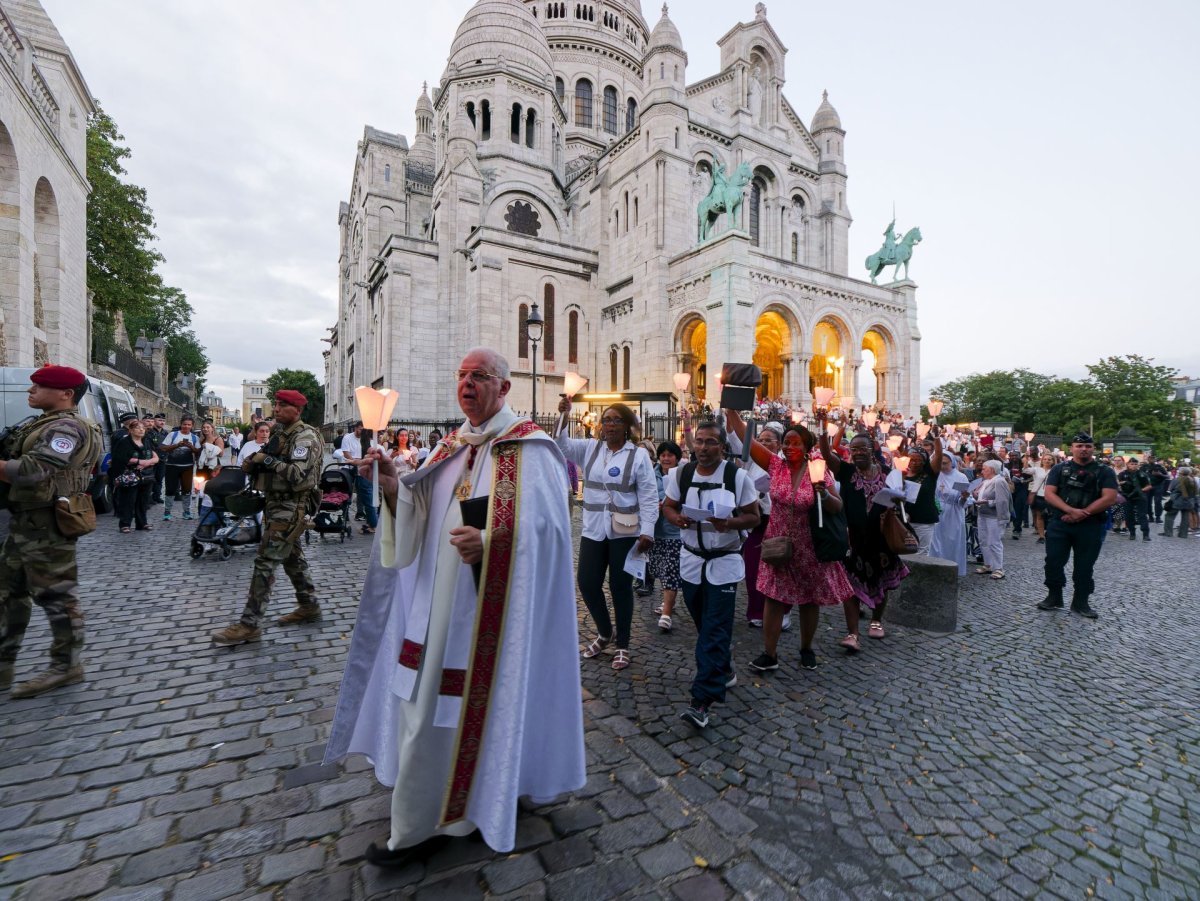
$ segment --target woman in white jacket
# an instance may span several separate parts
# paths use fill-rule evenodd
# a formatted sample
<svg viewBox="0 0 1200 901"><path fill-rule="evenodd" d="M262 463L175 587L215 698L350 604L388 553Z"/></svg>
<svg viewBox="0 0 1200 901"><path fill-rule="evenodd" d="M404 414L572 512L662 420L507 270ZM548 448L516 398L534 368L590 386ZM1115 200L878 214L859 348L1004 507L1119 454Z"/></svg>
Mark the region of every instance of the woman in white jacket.
<svg viewBox="0 0 1200 901"><path fill-rule="evenodd" d="M1003 531L1010 517L1011 505L1011 494L1007 480L1002 476L1003 466L998 460L988 460L983 465L982 473L983 481L973 492L978 509L978 525L980 546L984 557L984 565L976 569L977 574L989 574L994 579L1004 579L1004 562Z"/></svg>

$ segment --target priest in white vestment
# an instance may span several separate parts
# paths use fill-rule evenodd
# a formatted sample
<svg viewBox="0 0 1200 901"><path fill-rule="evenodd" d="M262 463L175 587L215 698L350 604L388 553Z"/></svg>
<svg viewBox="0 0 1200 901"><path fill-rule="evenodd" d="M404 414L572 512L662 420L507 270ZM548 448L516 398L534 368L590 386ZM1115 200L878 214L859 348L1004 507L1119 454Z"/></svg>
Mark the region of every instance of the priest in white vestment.
<svg viewBox="0 0 1200 901"><path fill-rule="evenodd" d="M513 849L519 796L543 803L586 782L572 548L564 459L554 442L528 419L517 417L504 401L510 387L508 363L496 352L481 348L470 351L459 366L457 396L467 421L435 446L419 470L398 479L390 461L375 450L384 505L325 758L327 764L355 752L369 757L382 784L394 786L389 840L368 850L366 859L381 866L403 866L429 856L450 838L478 831L492 849L503 852ZM471 519L486 514L483 530L463 525L462 500L477 499Z"/></svg>

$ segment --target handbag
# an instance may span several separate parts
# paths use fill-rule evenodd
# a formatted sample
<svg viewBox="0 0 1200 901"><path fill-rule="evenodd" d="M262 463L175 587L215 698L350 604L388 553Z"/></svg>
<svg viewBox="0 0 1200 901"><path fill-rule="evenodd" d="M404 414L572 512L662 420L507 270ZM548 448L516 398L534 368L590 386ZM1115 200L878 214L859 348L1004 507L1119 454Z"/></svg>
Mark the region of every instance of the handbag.
<svg viewBox="0 0 1200 901"><path fill-rule="evenodd" d="M624 536L629 536L638 535L640 531L640 519L638 513L629 513L611 512L611 523L613 532L617 535Z"/></svg>
<svg viewBox="0 0 1200 901"><path fill-rule="evenodd" d="M793 548L790 536L781 535L763 539L761 546L761 552L760 557L761 561L776 567L782 567L790 563L793 557Z"/></svg>
<svg viewBox="0 0 1200 901"><path fill-rule="evenodd" d="M117 476L114 482L115 486L120 487L132 487L136 486L142 481L142 477L138 469L127 469Z"/></svg>
<svg viewBox="0 0 1200 901"><path fill-rule="evenodd" d="M919 541L915 533L894 508L890 508L882 515L880 526L883 538L889 550L896 555L914 554L918 552L920 548Z"/></svg>
<svg viewBox="0 0 1200 901"><path fill-rule="evenodd" d="M76 538L94 531L96 527L96 514L91 494L86 491L66 497L60 496L55 500L54 511L56 524L60 533L67 538Z"/></svg>
<svg viewBox="0 0 1200 901"><path fill-rule="evenodd" d="M848 524L844 509L836 513L823 511L823 524L818 524L816 504L810 510L810 527L815 554L818 560L824 562L842 562L849 552Z"/></svg>

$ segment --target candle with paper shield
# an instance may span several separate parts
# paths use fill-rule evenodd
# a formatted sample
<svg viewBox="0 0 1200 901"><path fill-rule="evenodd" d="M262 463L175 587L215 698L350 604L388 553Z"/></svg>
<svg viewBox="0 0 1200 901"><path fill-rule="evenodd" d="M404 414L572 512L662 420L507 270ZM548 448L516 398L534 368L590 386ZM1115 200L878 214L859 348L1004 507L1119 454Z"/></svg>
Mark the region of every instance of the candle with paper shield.
<svg viewBox="0 0 1200 901"><path fill-rule="evenodd" d="M691 374L686 372L678 372L673 375L673 381L676 391L682 395L686 393L690 385L691 379Z"/></svg>
<svg viewBox="0 0 1200 901"><path fill-rule="evenodd" d="M1027 444L1031 443L1035 436L1035 432L1025 432L1024 435Z"/></svg>
<svg viewBox="0 0 1200 901"><path fill-rule="evenodd" d="M909 465L910 458L905 456L896 456L893 461L894 468L901 473L906 473Z"/></svg>
<svg viewBox="0 0 1200 901"><path fill-rule="evenodd" d="M572 399L587 384L588 380L586 377L582 377L578 372L568 371L564 373L563 391L561 395Z"/></svg>
<svg viewBox="0 0 1200 901"><path fill-rule="evenodd" d="M372 432L371 447L380 448L377 439L378 433L386 428L398 400L398 393L391 389L377 390L367 386L360 386L355 389L356 405L364 428ZM378 494L378 460L372 462L372 492L370 502L375 507Z"/></svg>
<svg viewBox="0 0 1200 901"><path fill-rule="evenodd" d="M826 432L829 438L834 437L837 433L840 427L835 423L826 423Z"/></svg>
<svg viewBox="0 0 1200 901"><path fill-rule="evenodd" d="M793 410L791 413L791 421L793 425L799 425L803 419L803 415L801 411L797 410Z"/></svg>
<svg viewBox="0 0 1200 901"><path fill-rule="evenodd" d="M898 435L892 435L887 438L886 443L890 451L895 452L903 442L903 437Z"/></svg>
<svg viewBox="0 0 1200 901"><path fill-rule="evenodd" d="M931 428L929 424L922 422L916 424L915 428L917 436L919 440L924 440Z"/></svg>
<svg viewBox="0 0 1200 901"><path fill-rule="evenodd" d="M865 426L869 429L873 429L876 425L878 417L877 413L873 412L864 413L862 418Z"/></svg>
<svg viewBox="0 0 1200 901"><path fill-rule="evenodd" d="M819 483L823 482L825 478L826 464L823 459L813 459L808 461L808 469L810 480L814 486ZM823 528L823 507L821 494L817 494L816 499L816 504L818 512L818 526Z"/></svg>
<svg viewBox="0 0 1200 901"><path fill-rule="evenodd" d="M827 408L830 404L835 392L834 388L820 387L814 390L814 400L818 408Z"/></svg>
<svg viewBox="0 0 1200 901"><path fill-rule="evenodd" d="M927 406L930 416L935 421L944 408L944 402L936 399L930 399Z"/></svg>

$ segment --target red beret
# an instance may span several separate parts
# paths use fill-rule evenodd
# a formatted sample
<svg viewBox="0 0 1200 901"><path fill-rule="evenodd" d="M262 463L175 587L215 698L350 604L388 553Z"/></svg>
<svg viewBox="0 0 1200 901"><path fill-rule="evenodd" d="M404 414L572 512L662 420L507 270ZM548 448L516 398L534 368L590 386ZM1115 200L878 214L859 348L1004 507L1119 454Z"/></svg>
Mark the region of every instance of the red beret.
<svg viewBox="0 0 1200 901"><path fill-rule="evenodd" d="M33 383L45 387L68 390L78 388L86 382L85 374L71 367L47 364L31 374L30 378Z"/></svg>
<svg viewBox="0 0 1200 901"><path fill-rule="evenodd" d="M299 408L303 408L308 402L306 397L298 391L287 389L276 390L275 397L276 401L286 403Z"/></svg>

